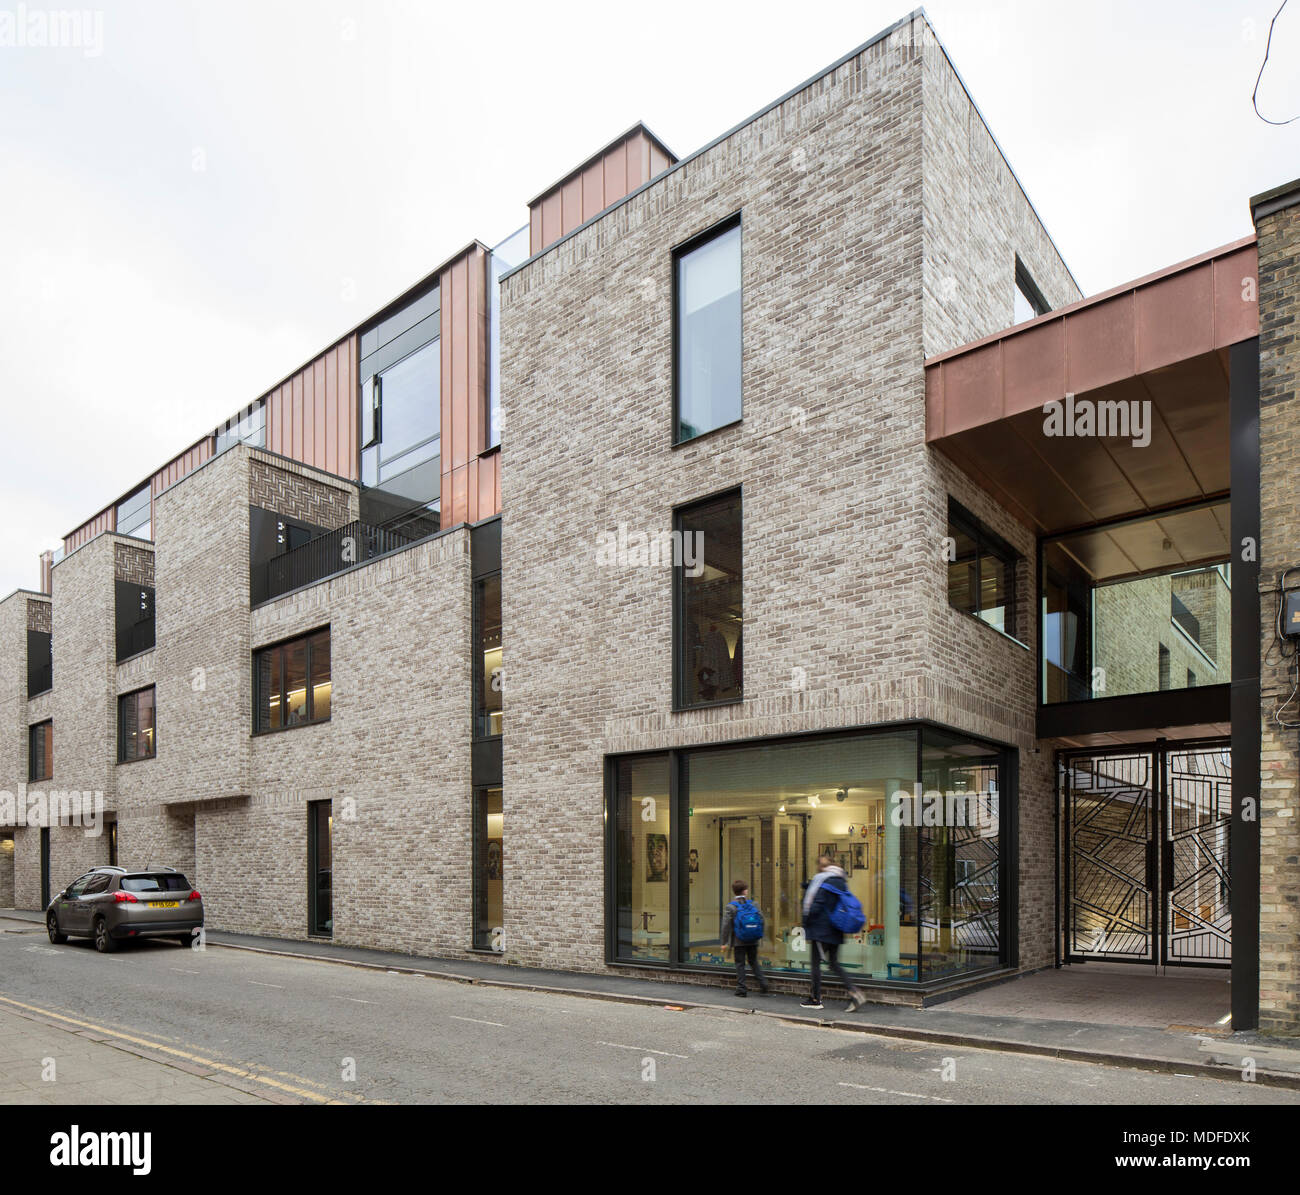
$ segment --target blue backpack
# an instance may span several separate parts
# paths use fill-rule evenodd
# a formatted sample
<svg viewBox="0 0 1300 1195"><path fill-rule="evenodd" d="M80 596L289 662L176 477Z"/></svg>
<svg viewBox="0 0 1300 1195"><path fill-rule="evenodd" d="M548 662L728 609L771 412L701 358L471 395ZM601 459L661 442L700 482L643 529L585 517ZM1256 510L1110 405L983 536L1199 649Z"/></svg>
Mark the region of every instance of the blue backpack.
<svg viewBox="0 0 1300 1195"><path fill-rule="evenodd" d="M757 905L750 899L744 898L733 902L736 910L732 928L733 936L738 943L748 944L760 941L764 935L765 929L763 916Z"/></svg>
<svg viewBox="0 0 1300 1195"><path fill-rule="evenodd" d="M860 932L866 923L866 919L861 903L855 895L846 888L842 889L836 888L832 889L836 894L836 902L829 913L829 919L832 925L842 933L851 935Z"/></svg>

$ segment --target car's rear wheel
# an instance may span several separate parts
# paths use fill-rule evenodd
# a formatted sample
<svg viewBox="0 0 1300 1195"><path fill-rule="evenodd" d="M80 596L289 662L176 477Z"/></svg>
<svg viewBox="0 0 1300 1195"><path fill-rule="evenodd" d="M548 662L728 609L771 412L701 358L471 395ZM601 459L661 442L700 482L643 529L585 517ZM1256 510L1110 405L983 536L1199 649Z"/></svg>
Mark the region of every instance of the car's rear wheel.
<svg viewBox="0 0 1300 1195"><path fill-rule="evenodd" d="M66 935L60 932L56 913L50 910L46 920L47 930L50 942L54 944L59 945L66 943L68 939Z"/></svg>
<svg viewBox="0 0 1300 1195"><path fill-rule="evenodd" d="M178 936L176 940L182 946L189 949L193 944L193 937L189 934Z"/></svg>
<svg viewBox="0 0 1300 1195"><path fill-rule="evenodd" d="M117 947L117 943L110 933L106 921L102 916L95 920L93 931L93 940L96 951L103 953L113 952Z"/></svg>

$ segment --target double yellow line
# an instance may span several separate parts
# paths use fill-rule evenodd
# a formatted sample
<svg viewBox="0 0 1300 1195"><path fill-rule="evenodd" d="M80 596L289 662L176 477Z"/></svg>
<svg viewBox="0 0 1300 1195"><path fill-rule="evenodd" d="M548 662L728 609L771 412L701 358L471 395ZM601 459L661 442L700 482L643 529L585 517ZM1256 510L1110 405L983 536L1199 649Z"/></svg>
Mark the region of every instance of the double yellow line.
<svg viewBox="0 0 1300 1195"><path fill-rule="evenodd" d="M216 1061L191 1052L54 1012L0 995L0 1003L35 1015L39 1018L57 1021L79 1029L87 1030L165 1054L171 1055L190 1063L246 1080L262 1084L288 1094L320 1104L342 1104L350 1102L366 1103L362 1097L350 1096L346 1099L336 1098L286 1083L255 1072Z"/></svg>

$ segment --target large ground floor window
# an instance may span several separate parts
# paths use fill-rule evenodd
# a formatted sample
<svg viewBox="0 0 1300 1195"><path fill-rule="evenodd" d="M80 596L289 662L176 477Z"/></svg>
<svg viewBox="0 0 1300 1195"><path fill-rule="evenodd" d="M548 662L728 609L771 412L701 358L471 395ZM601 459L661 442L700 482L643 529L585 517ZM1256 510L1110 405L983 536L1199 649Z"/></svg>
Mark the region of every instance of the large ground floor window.
<svg viewBox="0 0 1300 1195"><path fill-rule="evenodd" d="M1001 748L933 727L915 726L659 753L609 761L610 952L613 960L681 966L731 965L719 938L722 912L737 879L747 884L765 919L766 932L758 953L764 966L788 975L808 972L811 956L800 925L804 890L823 854L832 857L867 914L863 931L846 939L839 957L850 973L875 980L926 981L993 967L1004 961L1003 828L1010 817L1007 752Z"/></svg>

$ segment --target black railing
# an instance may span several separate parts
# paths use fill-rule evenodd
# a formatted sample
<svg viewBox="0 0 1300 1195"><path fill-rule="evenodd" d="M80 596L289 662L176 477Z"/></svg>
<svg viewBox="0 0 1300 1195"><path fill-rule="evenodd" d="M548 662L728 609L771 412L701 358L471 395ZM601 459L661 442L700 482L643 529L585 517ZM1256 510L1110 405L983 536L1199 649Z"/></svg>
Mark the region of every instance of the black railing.
<svg viewBox="0 0 1300 1195"><path fill-rule="evenodd" d="M415 542L418 537L404 532L375 527L355 521L316 537L299 547L275 556L250 570L250 604L255 606Z"/></svg>

